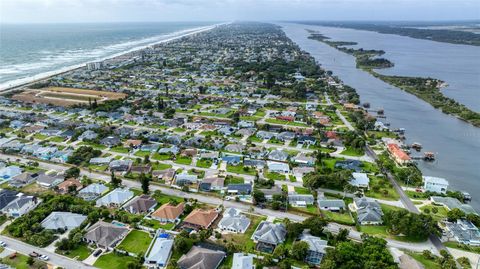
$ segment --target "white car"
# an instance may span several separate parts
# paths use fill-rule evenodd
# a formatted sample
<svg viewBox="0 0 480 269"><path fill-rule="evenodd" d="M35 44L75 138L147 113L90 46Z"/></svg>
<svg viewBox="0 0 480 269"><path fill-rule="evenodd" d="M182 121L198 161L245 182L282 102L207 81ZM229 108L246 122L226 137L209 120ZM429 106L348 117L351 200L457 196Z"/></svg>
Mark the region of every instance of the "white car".
<svg viewBox="0 0 480 269"><path fill-rule="evenodd" d="M49 257L45 255L41 255L40 254L39 259L46 261L50 260L49 259Z"/></svg>
<svg viewBox="0 0 480 269"><path fill-rule="evenodd" d="M0 241L0 247L6 247L6 243L2 241Z"/></svg>

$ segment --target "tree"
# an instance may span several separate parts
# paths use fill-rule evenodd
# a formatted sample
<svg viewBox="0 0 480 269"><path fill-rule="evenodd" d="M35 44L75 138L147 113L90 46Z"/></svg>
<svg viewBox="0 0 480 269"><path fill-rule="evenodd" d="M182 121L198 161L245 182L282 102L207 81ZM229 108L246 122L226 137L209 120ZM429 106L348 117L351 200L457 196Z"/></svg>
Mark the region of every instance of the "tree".
<svg viewBox="0 0 480 269"><path fill-rule="evenodd" d="M288 251L283 244L278 244L280 245L277 245L273 253L273 257L277 258L278 259L283 259L288 253Z"/></svg>
<svg viewBox="0 0 480 269"><path fill-rule="evenodd" d="M476 214L472 213L471 213L466 216L466 219L473 223L475 226L480 227L480 216Z"/></svg>
<svg viewBox="0 0 480 269"><path fill-rule="evenodd" d="M395 211L388 211L384 213L383 219L384 223L387 227L390 233L397 235L402 234L406 236L418 238L427 238L431 234L437 234L438 230L436 224L436 223L430 215L420 214L415 214L410 212L406 210L399 210Z"/></svg>
<svg viewBox="0 0 480 269"><path fill-rule="evenodd" d="M457 220L465 217L465 213L461 210L457 208L455 208L447 212L447 217L448 221L453 222Z"/></svg>
<svg viewBox="0 0 480 269"><path fill-rule="evenodd" d="M64 174L64 175L66 179L69 178L77 178L80 174L80 169L77 167L72 167L68 169L67 169Z"/></svg>
<svg viewBox="0 0 480 269"><path fill-rule="evenodd" d="M262 203L266 201L265 194L261 191L255 188L252 194L253 199L253 203L256 205L260 203Z"/></svg>
<svg viewBox="0 0 480 269"><path fill-rule="evenodd" d="M114 171L111 171L111 183L114 188L116 188L120 186L122 182L121 178L117 178L114 173Z"/></svg>
<svg viewBox="0 0 480 269"><path fill-rule="evenodd" d="M175 250L179 253L184 253L188 252L189 245L187 239L181 236L176 236L174 242L174 246Z"/></svg>
<svg viewBox="0 0 480 269"><path fill-rule="evenodd" d="M326 228L327 223L325 220L318 216L313 216L304 220L303 223L305 229L309 229L310 230L310 234L314 236L320 236L323 234L323 230L325 226Z"/></svg>
<svg viewBox="0 0 480 269"><path fill-rule="evenodd" d="M292 248L290 254L291 257L297 260L302 261L304 260L308 253L309 247L308 243L304 241L296 241L292 246Z"/></svg>
<svg viewBox="0 0 480 269"><path fill-rule="evenodd" d="M144 194L148 194L149 192L149 190L150 178L148 177L143 173L141 173L139 177L139 182L140 180L142 190Z"/></svg>
<svg viewBox="0 0 480 269"><path fill-rule="evenodd" d="M26 263L30 266L32 266L34 264L35 260L31 257L29 256L27 259Z"/></svg>

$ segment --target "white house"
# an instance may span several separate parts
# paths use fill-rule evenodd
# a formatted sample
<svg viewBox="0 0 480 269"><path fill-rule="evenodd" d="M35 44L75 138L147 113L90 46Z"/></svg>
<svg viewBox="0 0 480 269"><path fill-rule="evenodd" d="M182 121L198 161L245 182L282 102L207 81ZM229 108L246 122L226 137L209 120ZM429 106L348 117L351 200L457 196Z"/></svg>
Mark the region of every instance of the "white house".
<svg viewBox="0 0 480 269"><path fill-rule="evenodd" d="M170 258L172 251L174 240L170 238L169 234L158 234L154 242L145 258L145 262L149 268L163 268L167 266L169 258Z"/></svg>
<svg viewBox="0 0 480 269"><path fill-rule="evenodd" d="M253 254L235 253L234 252L233 259L232 269L251 269L255 268L253 261L254 256Z"/></svg>
<svg viewBox="0 0 480 269"><path fill-rule="evenodd" d="M369 179L366 173L358 173L354 172L353 174L352 172L352 177L353 177L350 182L351 185L361 188L365 188L368 189L369 185Z"/></svg>
<svg viewBox="0 0 480 269"><path fill-rule="evenodd" d="M286 174L290 172L289 165L286 163L284 163L278 162L269 161L267 162L268 170L271 172L283 173Z"/></svg>
<svg viewBox="0 0 480 269"><path fill-rule="evenodd" d="M427 176L423 176L424 184L424 190L427 191L445 194L449 185L449 183L446 179L437 177Z"/></svg>
<svg viewBox="0 0 480 269"><path fill-rule="evenodd" d="M21 195L16 199L11 202L0 211L8 217L10 217L17 218L27 213L38 205L38 200L36 197L32 196L27 196Z"/></svg>
<svg viewBox="0 0 480 269"><path fill-rule="evenodd" d="M228 231L238 233L245 233L250 224L251 220L244 215L243 215L239 209L231 208L227 208L223 214L223 218L221 220L218 225L218 228L224 231Z"/></svg>

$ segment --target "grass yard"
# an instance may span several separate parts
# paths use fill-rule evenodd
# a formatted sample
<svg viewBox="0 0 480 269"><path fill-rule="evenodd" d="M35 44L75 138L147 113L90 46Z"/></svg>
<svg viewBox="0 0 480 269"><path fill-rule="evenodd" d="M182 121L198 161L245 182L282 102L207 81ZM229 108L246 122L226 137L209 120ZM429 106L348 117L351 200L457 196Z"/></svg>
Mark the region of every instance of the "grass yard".
<svg viewBox="0 0 480 269"><path fill-rule="evenodd" d="M40 140L44 140L49 137L47 135L39 134L41 133L37 133L33 135L34 138Z"/></svg>
<svg viewBox="0 0 480 269"><path fill-rule="evenodd" d="M172 200L174 200L179 203L183 202L184 200L183 198L179 197L166 195L161 193L160 194L154 193L152 197L156 199L158 203L162 205L166 203L168 203Z"/></svg>
<svg viewBox="0 0 480 269"><path fill-rule="evenodd" d="M171 160L173 159L171 155L169 154L161 154L156 152L156 153L153 154L152 159L161 161L166 160Z"/></svg>
<svg viewBox="0 0 480 269"><path fill-rule="evenodd" d="M480 254L480 247L470 246L463 244L462 244L455 242L444 242L443 245L450 248L460 249L461 250L475 253Z"/></svg>
<svg viewBox="0 0 480 269"><path fill-rule="evenodd" d="M122 146L115 146L117 147L112 147L110 150L114 152L127 154L127 152L128 154L130 149L128 148L126 148Z"/></svg>
<svg viewBox="0 0 480 269"><path fill-rule="evenodd" d="M294 126L304 127L308 127L308 125L304 123L300 122L295 122L282 120L270 118L268 119L266 119L265 122L273 124L285 125Z"/></svg>
<svg viewBox="0 0 480 269"><path fill-rule="evenodd" d="M192 163L192 159L191 157L181 156L176 158L175 163L180 164L186 165L190 165Z"/></svg>
<svg viewBox="0 0 480 269"><path fill-rule="evenodd" d="M56 136L54 137L49 138L49 142L50 141L57 143L60 143L64 141L65 139L61 137Z"/></svg>
<svg viewBox="0 0 480 269"><path fill-rule="evenodd" d="M82 261L88 257L89 257L92 252L86 245L82 244L83 245L79 245L76 249L67 251L63 251L57 250L55 252L62 255L66 256L70 258L75 259Z"/></svg>
<svg viewBox="0 0 480 269"><path fill-rule="evenodd" d="M256 170L252 168L248 167L244 167L243 165L239 165L235 166L231 165L227 165L227 172L239 174L243 174L250 175L254 176L256 172Z"/></svg>
<svg viewBox="0 0 480 269"><path fill-rule="evenodd" d="M377 236L384 238L394 239L394 240L406 242L423 242L427 239L422 238L418 238L402 236L391 235L387 230L387 227L383 225L364 225L366 226L361 226L361 232Z"/></svg>
<svg viewBox="0 0 480 269"><path fill-rule="evenodd" d="M21 192L29 194L34 194L38 196L38 195L45 194L55 194L53 190L45 188L42 187L35 182L33 182L21 188Z"/></svg>
<svg viewBox="0 0 480 269"><path fill-rule="evenodd" d="M132 253L138 254L142 253L146 253L147 250L149 245L152 240L152 239L148 233L142 231L136 230L132 230L127 236L121 243L118 247L118 248L126 251Z"/></svg>
<svg viewBox="0 0 480 269"><path fill-rule="evenodd" d="M243 247L243 251L253 253L255 250L255 244L251 238L255 230L262 220L266 220L266 217L262 217L255 215L246 215L251 221L250 225L244 234L230 234L222 235L222 239L216 241L221 244L225 244L224 239L228 242L232 242L236 245Z"/></svg>
<svg viewBox="0 0 480 269"><path fill-rule="evenodd" d="M370 189L365 192L366 196L378 199L389 200L395 201L400 199L399 195L388 180L388 179L383 177L369 176L370 180Z"/></svg>
<svg viewBox="0 0 480 269"><path fill-rule="evenodd" d="M163 170L168 169L172 167L172 165L168 164L161 163L157 162L153 162L149 163L151 164L153 170Z"/></svg>
<svg viewBox="0 0 480 269"><path fill-rule="evenodd" d="M150 152L148 151L139 151L141 150L137 151L133 154L136 156L141 157L150 156Z"/></svg>
<svg viewBox="0 0 480 269"><path fill-rule="evenodd" d="M263 141L264 140L254 135L253 135L251 136L247 139L247 140L251 142L257 142L259 143Z"/></svg>
<svg viewBox="0 0 480 269"><path fill-rule="evenodd" d="M204 168L210 168L213 162L211 161L213 160L205 159L198 159L196 165L197 167Z"/></svg>
<svg viewBox="0 0 480 269"><path fill-rule="evenodd" d="M104 145L103 145L95 143L83 141L77 144L80 145L89 146L95 149L97 149L102 150L108 148Z"/></svg>
<svg viewBox="0 0 480 269"><path fill-rule="evenodd" d="M326 210L321 210L321 214L327 219L331 221L343 224L353 225L356 223L355 222L349 213L345 211L344 213L337 212L333 212Z"/></svg>
<svg viewBox="0 0 480 269"><path fill-rule="evenodd" d="M225 178L224 185L227 186L230 184L243 184L244 182L244 178L240 177L230 176L230 175Z"/></svg>
<svg viewBox="0 0 480 269"><path fill-rule="evenodd" d="M420 208L420 210L423 213L427 214L424 209L428 209L430 215L437 221L441 220L447 217L448 210L443 206L427 205L424 206ZM435 213L433 213L433 208L436 208L437 212Z"/></svg>
<svg viewBox="0 0 480 269"><path fill-rule="evenodd" d="M48 268L46 263L37 259L34 259L34 264L30 266L30 265L27 264L28 256L21 254L17 253L17 254L16 258L12 259L8 257L2 258L0 261L2 264L6 264L9 265L14 268L19 269L44 269Z"/></svg>
<svg viewBox="0 0 480 269"><path fill-rule="evenodd" d="M351 148L348 148L348 146L345 150L340 153L340 154L348 156L363 156L365 154L363 150L359 150Z"/></svg>
<svg viewBox="0 0 480 269"><path fill-rule="evenodd" d="M97 165L92 164L88 165L88 168L93 170L104 171L108 168L108 165Z"/></svg>
<svg viewBox="0 0 480 269"><path fill-rule="evenodd" d="M160 228L166 230L172 230L176 224L172 223L163 224L156 220L150 219L143 219L140 224L144 226L149 227L154 229L158 229Z"/></svg>
<svg viewBox="0 0 480 269"><path fill-rule="evenodd" d="M286 180L286 176L279 173L273 172L265 172L264 175L267 179L278 180Z"/></svg>
<svg viewBox="0 0 480 269"><path fill-rule="evenodd" d="M299 194L311 194L310 190L306 188L302 187L294 187L296 193Z"/></svg>
<svg viewBox="0 0 480 269"><path fill-rule="evenodd" d="M422 253L414 252L407 252L408 255L412 256L412 258L413 258L420 263L426 268L431 269L439 269L443 268L441 266L437 261L428 259L423 256Z"/></svg>
<svg viewBox="0 0 480 269"><path fill-rule="evenodd" d="M120 269L127 269L128 263L137 261L135 257L128 256L111 253L108 254L100 256L96 262L94 264L95 267L103 269L109 269L113 268Z"/></svg>

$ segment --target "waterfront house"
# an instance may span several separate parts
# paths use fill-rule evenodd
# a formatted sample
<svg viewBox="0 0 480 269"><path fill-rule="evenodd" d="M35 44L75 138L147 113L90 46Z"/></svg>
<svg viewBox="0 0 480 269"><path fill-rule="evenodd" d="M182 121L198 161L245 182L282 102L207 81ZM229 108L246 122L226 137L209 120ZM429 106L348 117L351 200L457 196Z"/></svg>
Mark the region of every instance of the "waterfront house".
<svg viewBox="0 0 480 269"><path fill-rule="evenodd" d="M480 232L478 228L471 222L465 219L457 219L457 222L446 222L445 228L449 235L453 237L459 243L472 246L480 246Z"/></svg>
<svg viewBox="0 0 480 269"><path fill-rule="evenodd" d="M387 146L388 151L398 165L403 165L407 164L411 162L411 160L410 156L401 149L400 148L396 143L388 143Z"/></svg>
<svg viewBox="0 0 480 269"><path fill-rule="evenodd" d="M423 176L424 184L424 190L426 191L438 193L442 194L446 194L449 183L446 179L438 177L427 176Z"/></svg>

